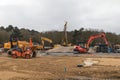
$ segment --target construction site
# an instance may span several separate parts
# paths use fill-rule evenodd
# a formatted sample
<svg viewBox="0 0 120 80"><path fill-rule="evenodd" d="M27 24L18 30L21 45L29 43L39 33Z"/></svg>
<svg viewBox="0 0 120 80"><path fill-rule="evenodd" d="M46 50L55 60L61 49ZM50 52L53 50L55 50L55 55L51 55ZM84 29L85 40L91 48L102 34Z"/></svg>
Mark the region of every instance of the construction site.
<svg viewBox="0 0 120 80"><path fill-rule="evenodd" d="M74 44L69 43L67 31L67 22L65 22L63 34L63 36L61 40L61 44L54 44L53 40L43 36L41 38L41 45L35 45L33 42L32 38L29 39L29 41L22 41L18 40L14 34L13 36L13 32L10 37L9 42L4 43L4 46L1 51L0 60L0 80L108 80L119 80L120 78L120 45L116 44L114 45L110 44L110 43L107 38L105 33L103 32L92 35L89 37L86 43L80 42L76 44L72 45ZM104 42L98 41L99 44L97 44L91 45L92 41L94 41L99 38ZM49 47L45 46L46 41L47 42L49 43L46 43L51 45ZM81 32L83 29L82 27Z"/></svg>
<svg viewBox="0 0 120 80"><path fill-rule="evenodd" d="M0 0L0 80L120 80L120 21L120 0Z"/></svg>

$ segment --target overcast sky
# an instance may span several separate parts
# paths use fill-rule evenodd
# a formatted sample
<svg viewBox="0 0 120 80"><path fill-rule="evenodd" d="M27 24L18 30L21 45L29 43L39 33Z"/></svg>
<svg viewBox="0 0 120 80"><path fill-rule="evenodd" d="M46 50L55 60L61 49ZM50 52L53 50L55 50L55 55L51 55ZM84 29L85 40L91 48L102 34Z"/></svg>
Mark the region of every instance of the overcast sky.
<svg viewBox="0 0 120 80"><path fill-rule="evenodd" d="M33 29L38 31L57 30L63 30L63 28L65 21L68 21L68 30L80 29L81 27L88 28L99 29L103 29L104 31L115 32L120 34L120 0L0 0L0 26L6 26L10 25L17 26L20 28L26 28Z"/></svg>

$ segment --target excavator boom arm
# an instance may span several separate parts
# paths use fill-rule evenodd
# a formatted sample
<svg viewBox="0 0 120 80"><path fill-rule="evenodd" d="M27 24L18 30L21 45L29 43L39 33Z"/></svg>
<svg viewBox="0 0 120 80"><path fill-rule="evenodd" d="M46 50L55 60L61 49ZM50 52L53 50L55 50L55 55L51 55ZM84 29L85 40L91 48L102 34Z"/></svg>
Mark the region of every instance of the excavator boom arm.
<svg viewBox="0 0 120 80"><path fill-rule="evenodd" d="M41 37L42 46L43 44L44 46L44 41L46 41L52 44L54 42L52 40L45 37Z"/></svg>
<svg viewBox="0 0 120 80"><path fill-rule="evenodd" d="M95 39L97 38L101 38L105 41L106 45L108 45L108 41L105 35L105 33L101 33L96 35L90 36L90 38L88 40L86 47L87 48L89 48L90 43Z"/></svg>

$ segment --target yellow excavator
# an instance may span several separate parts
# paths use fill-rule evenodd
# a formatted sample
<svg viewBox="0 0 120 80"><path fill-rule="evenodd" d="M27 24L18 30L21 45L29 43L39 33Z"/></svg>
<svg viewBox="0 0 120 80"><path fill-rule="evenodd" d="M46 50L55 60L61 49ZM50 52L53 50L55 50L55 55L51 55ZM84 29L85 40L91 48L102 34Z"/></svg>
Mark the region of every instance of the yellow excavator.
<svg viewBox="0 0 120 80"><path fill-rule="evenodd" d="M41 45L34 45L36 50L45 50L45 46L43 45L45 45L45 41L49 42L51 46L52 49L54 47L53 42L51 39L45 37L41 37Z"/></svg>
<svg viewBox="0 0 120 80"><path fill-rule="evenodd" d="M53 42L51 39L45 37L41 37L41 41L44 48L45 42L45 41L49 42L52 48L54 47Z"/></svg>

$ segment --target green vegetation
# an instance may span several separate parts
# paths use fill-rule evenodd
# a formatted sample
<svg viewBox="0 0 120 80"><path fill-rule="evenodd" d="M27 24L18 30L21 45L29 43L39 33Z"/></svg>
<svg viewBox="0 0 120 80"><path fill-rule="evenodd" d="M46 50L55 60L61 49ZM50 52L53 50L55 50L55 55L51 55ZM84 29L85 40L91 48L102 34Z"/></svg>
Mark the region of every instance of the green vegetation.
<svg viewBox="0 0 120 80"><path fill-rule="evenodd" d="M42 36L47 37L51 39L52 39L55 44L60 44L63 37L64 32L62 31L52 31L40 32L33 30L25 29L23 28L19 29L18 27L14 27L11 25L9 25L9 26L5 28L6 27L2 26L0 28L0 42L3 43L9 41L10 37L10 36L12 33L13 32L14 32L13 36L15 36L20 40L24 40L29 41L29 38L32 38L33 42L37 43L41 43L40 38ZM67 32L68 34L68 42L74 44L76 44L78 42L86 42L88 40L89 36L100 33L100 32L104 32L101 30L102 31L98 30L90 29L85 29L85 30L82 28L78 29L80 30L76 30ZM109 42L111 42L111 44L113 44L120 43L120 35L114 34L116 33L106 32L106 36ZM101 40L102 41L101 39L94 40L96 41L96 42Z"/></svg>

